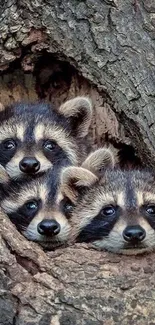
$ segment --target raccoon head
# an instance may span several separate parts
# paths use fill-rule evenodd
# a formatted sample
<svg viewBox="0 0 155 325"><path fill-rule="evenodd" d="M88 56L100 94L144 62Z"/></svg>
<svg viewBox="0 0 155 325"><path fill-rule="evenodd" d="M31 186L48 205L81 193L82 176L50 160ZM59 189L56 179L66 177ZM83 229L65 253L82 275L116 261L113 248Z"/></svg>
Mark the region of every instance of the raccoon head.
<svg viewBox="0 0 155 325"><path fill-rule="evenodd" d="M71 235L72 239L75 239L78 235L82 228L82 225L86 225L86 217L83 217L83 211L80 211L76 221L74 216L77 216L76 211L79 207L81 203L81 199L85 197L86 193L97 183L103 172L108 168L114 168L117 161L117 157L112 150L112 148L103 148L97 150L89 155L83 163L81 167L69 167L62 170L61 176L61 180L60 191L62 195L63 199L61 203L61 207L63 207L64 213L68 213L70 217L70 222L73 227Z"/></svg>
<svg viewBox="0 0 155 325"><path fill-rule="evenodd" d="M7 194L1 201L1 207L3 211L7 214L10 220L14 223L16 227L28 240L38 242L39 244L47 249L51 249L57 247L66 243L70 230L70 226L68 218L59 210L59 198L57 190L58 186L57 178L54 171L54 173L50 172L43 176L33 180L25 182L14 182L12 181L9 185L9 189Z"/></svg>
<svg viewBox="0 0 155 325"><path fill-rule="evenodd" d="M72 239L78 242L91 242L96 247L118 253L127 254L140 254L146 251L152 250L155 246L155 173L143 170L140 171L136 170L123 171L116 169L108 169L104 171L102 175L98 176L88 170L78 167L68 167L63 171L62 178L62 192L72 207L70 219L72 230L71 235Z"/></svg>
<svg viewBox="0 0 155 325"><path fill-rule="evenodd" d="M68 101L56 109L52 108L50 105L43 103L33 104L17 103L10 107L7 107L0 111L0 163L5 167L11 178L18 178L29 175L34 176L45 172L57 164L62 166L79 163L85 153L87 145L87 136L92 114L91 102L86 97L78 97Z"/></svg>

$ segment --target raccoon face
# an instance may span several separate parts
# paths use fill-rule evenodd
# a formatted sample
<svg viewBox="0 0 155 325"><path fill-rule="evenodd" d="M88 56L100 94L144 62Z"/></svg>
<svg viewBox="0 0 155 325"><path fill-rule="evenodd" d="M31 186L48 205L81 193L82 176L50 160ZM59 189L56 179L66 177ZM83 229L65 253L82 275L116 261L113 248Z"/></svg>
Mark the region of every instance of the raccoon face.
<svg viewBox="0 0 155 325"><path fill-rule="evenodd" d="M76 164L82 159L85 154L87 143L86 136L87 136L92 114L91 102L86 97L78 97L68 101L64 104L60 106L57 110L44 103L32 104L28 104L20 103L3 109L0 113L0 162L5 168L11 178L18 178L29 175L34 176L37 174L45 172L49 169L53 168L54 165L64 165Z"/></svg>
<svg viewBox="0 0 155 325"><path fill-rule="evenodd" d="M48 174L41 177L31 181L14 183L9 184L10 189L8 195L2 200L1 205L2 210L7 214L10 220L14 223L16 227L28 240L38 242L42 246L48 249L51 249L59 246L63 244L67 241L69 235L70 229L69 219L60 211L59 206L59 197L57 194L58 184L55 175L50 173L46 173Z"/></svg>
<svg viewBox="0 0 155 325"><path fill-rule="evenodd" d="M118 253L128 254L139 254L151 250L155 247L155 174L144 170L140 171L137 170L133 171L110 170L105 170L102 176L98 177L93 173L80 167L69 167L64 170L62 177L62 192L70 201L72 205L71 221L70 221L72 229L71 238L79 242L92 242L94 246L103 249Z"/></svg>

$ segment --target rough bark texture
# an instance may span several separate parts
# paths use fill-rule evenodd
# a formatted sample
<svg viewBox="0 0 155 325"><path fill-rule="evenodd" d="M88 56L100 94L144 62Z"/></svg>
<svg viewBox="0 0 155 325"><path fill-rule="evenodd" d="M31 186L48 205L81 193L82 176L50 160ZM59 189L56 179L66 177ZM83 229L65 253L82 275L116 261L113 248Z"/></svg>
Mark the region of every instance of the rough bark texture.
<svg viewBox="0 0 155 325"><path fill-rule="evenodd" d="M7 100L22 98L35 98L41 95L38 90L36 95L36 78L43 79L40 85L47 84L53 80L47 77L50 73L45 76L39 74L37 62L39 57L48 52L52 54L51 65L54 57L67 62L76 68L81 75L86 78L91 85L96 86L102 98L101 108L104 107L103 100L106 94L106 101L110 106L125 129L124 143L131 143L139 157L148 165L155 165L154 142L154 111L155 93L154 88L155 62L154 58L155 8L154 1L142 1L138 0L126 1L108 1L94 0L82 1L47 1L39 0L31 1L27 0L17 1L13 0L7 1L2 0L1 5L1 22L0 26L1 40L1 70L5 70L10 66L11 79L7 79L6 75L2 75L3 87L6 93L6 81L8 81L9 93ZM18 83L19 77L19 64L26 73L22 80L25 85L25 89ZM16 62L17 77L12 77L13 62ZM117 135L122 141L122 131L118 128ZM53 95L53 86L50 85L50 94ZM12 95L11 85L16 94ZM118 124L113 122L116 130ZM67 68L67 76L71 72ZM80 92L77 87L75 92ZM70 91L69 96L74 95ZM104 108L105 114L108 108ZM47 60L43 60L45 65ZM106 135L110 133L105 131Z"/></svg>
<svg viewBox="0 0 155 325"><path fill-rule="evenodd" d="M122 257L108 253L95 251L91 248L85 245L77 245L67 248L59 249L54 252L45 253L35 243L31 243L24 239L14 228L5 217L1 215L0 218L1 227L0 232L0 261L1 265L0 272L1 273L0 280L0 324L11 325L30 325L34 324L45 325L95 325L102 324L106 325L121 324L140 324L138 325L148 324L153 325L155 317L154 302L155 289L154 276L154 254L141 257Z"/></svg>
<svg viewBox="0 0 155 325"><path fill-rule="evenodd" d="M146 165L154 166L155 160L155 86L155 47L154 43L155 33L155 2L138 0L88 0L82 1L72 0L66 1L44 0L2 0L0 4L0 67L1 71L0 82L0 102L7 104L15 100L29 100L44 99L57 104L76 95L83 94L88 95L92 98L94 105L94 117L90 134L95 146L110 141L117 147L122 149L125 155L135 157L133 147L140 160ZM5 325L79 325L148 324L153 325L155 317L154 306L155 287L154 278L154 254L140 257L132 257L118 256L102 252L97 252L85 245L65 248L47 254L38 246L25 240L14 228L5 217L0 215L0 324Z"/></svg>

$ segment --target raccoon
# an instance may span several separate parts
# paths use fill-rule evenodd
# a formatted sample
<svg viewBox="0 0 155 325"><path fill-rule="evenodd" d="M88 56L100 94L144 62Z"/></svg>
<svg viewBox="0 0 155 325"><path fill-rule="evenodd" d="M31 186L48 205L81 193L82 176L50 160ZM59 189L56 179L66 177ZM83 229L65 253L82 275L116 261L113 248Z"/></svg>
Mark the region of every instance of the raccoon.
<svg viewBox="0 0 155 325"><path fill-rule="evenodd" d="M77 165L83 160L89 150L89 146L87 137L92 115L92 106L90 100L85 97L77 97L66 102L56 109L45 103L34 103L30 104L22 103L17 103L11 106L4 108L1 107L0 114L0 164L4 167L11 178L18 179L25 176L35 177L39 174L42 174L55 165L65 166L66 165Z"/></svg>
<svg viewBox="0 0 155 325"><path fill-rule="evenodd" d="M10 183L10 178L5 169L1 164L0 166L0 200L2 200L2 199L5 195L6 190L8 187L9 181Z"/></svg>
<svg viewBox="0 0 155 325"><path fill-rule="evenodd" d="M0 203L2 211L5 212L11 221L16 227L28 240L36 242L46 249L53 249L66 243L70 232L70 226L66 211L62 212L59 206L60 195L58 191L60 168L54 166L52 170L49 171L45 174L34 179L28 180L21 180L17 181L11 180L8 184L8 188L6 188L5 193L1 199L1 203Z"/></svg>
<svg viewBox="0 0 155 325"><path fill-rule="evenodd" d="M65 169L62 174L61 185L61 190L62 194L66 199L65 204L70 206L70 222L72 229L71 236L71 240L79 242L92 242L94 247L107 250L116 253L129 254L139 254L155 249L155 172L150 170L128 170L124 171L117 168L112 168L112 162L109 155L109 166L100 172L101 162L101 155L96 155L95 162L92 155L88 161L86 160L82 167L69 167Z"/></svg>
<svg viewBox="0 0 155 325"><path fill-rule="evenodd" d="M60 180L61 167L57 165L52 169L42 176L41 175L34 179L23 180L23 179L9 181L0 204L3 211L5 212L16 227L28 240L35 241L47 249L54 248L67 243L71 231L70 218L70 209L73 206L67 205L66 199L62 197L59 186L60 186ZM96 156L94 151L94 155L90 154L87 159L83 164L90 168L97 173L96 166ZM98 158L98 162L100 165L100 170L107 164L112 154L108 149L104 149L104 155L105 161L103 165L102 151L100 151L100 161ZM5 177L8 177L4 168L2 168L6 175ZM91 166L88 164L91 159Z"/></svg>

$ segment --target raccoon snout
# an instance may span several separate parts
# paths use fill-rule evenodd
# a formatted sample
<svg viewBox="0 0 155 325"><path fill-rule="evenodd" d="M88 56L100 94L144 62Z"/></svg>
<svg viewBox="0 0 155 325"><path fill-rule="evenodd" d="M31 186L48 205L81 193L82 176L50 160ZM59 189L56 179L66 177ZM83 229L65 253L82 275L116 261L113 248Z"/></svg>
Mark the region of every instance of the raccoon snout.
<svg viewBox="0 0 155 325"><path fill-rule="evenodd" d="M123 232L123 236L125 240L126 241L131 243L131 242L133 243L137 243L142 241L146 237L146 233L144 229L140 226L138 225L134 225L136 226L130 226L126 227L124 231Z"/></svg>
<svg viewBox="0 0 155 325"><path fill-rule="evenodd" d="M22 159L19 164L19 167L22 172L30 174L28 173L34 173L38 172L38 171L40 168L40 163L36 158L32 157L26 157Z"/></svg>
<svg viewBox="0 0 155 325"><path fill-rule="evenodd" d="M42 235L47 236L53 236L57 235L60 231L60 224L55 220L44 219L44 220L39 223L37 227L38 232Z"/></svg>

